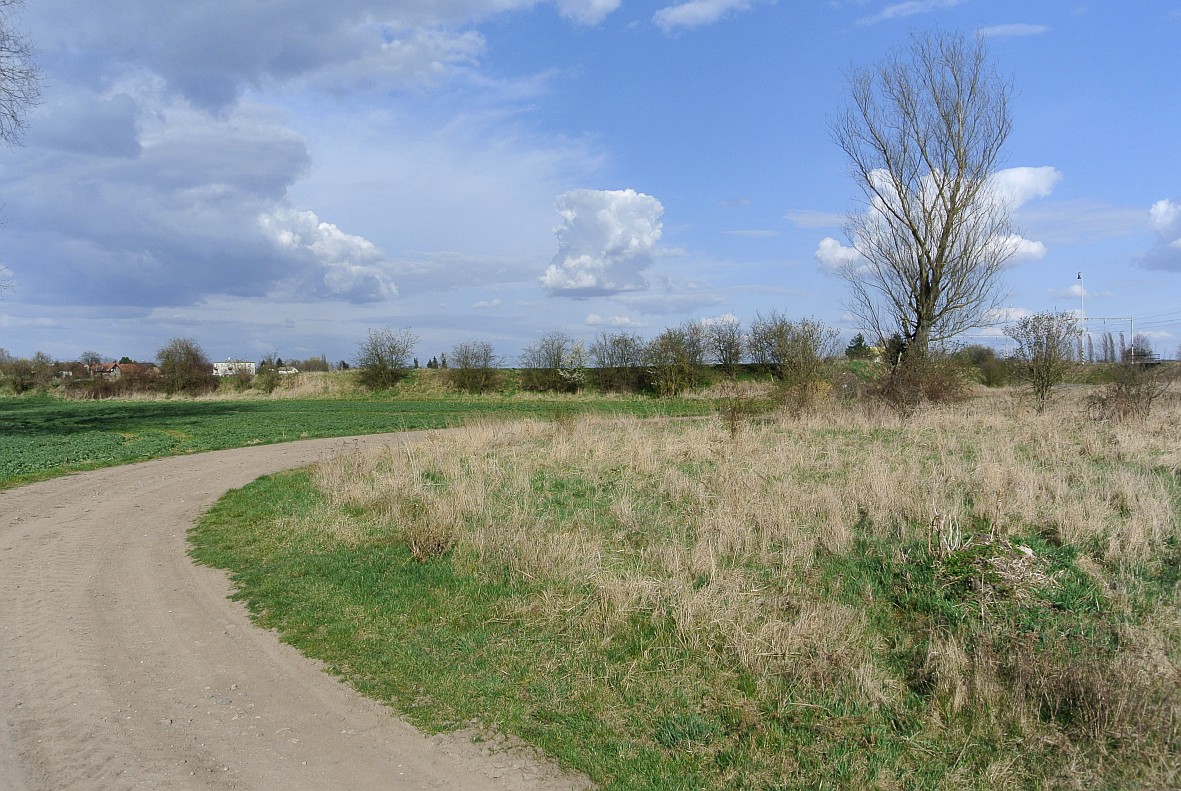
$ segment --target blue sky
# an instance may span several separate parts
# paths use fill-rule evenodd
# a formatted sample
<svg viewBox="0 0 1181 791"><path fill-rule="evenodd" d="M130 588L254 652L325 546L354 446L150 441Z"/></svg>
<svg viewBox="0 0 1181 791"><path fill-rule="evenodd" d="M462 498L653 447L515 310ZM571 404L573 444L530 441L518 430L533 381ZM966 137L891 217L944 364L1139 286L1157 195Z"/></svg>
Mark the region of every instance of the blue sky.
<svg viewBox="0 0 1181 791"><path fill-rule="evenodd" d="M31 114L24 147L0 149L0 260L13 286L0 294L0 345L14 355L75 359L84 350L148 360L172 337L193 337L212 359L316 356L350 360L369 326L411 327L422 339L417 354L424 360L468 339L489 340L510 365L521 348L552 329L590 340L601 331L623 329L649 336L684 321L733 315L747 325L761 311L818 319L853 334L843 282L830 270L849 245L840 224L859 194L827 126L847 102L846 74L906 44L911 33L934 28L985 35L999 70L1014 81L1013 128L1004 163L1022 248L1008 268L1005 316L1082 306L1090 317L1131 317L1163 355L1181 345L1181 2L1008 2L1004 0L692 0L688 3L617 0L370 0L170 3L34 0L16 21L38 47L44 103ZM1090 329L1124 330L1127 322L1092 322Z"/></svg>

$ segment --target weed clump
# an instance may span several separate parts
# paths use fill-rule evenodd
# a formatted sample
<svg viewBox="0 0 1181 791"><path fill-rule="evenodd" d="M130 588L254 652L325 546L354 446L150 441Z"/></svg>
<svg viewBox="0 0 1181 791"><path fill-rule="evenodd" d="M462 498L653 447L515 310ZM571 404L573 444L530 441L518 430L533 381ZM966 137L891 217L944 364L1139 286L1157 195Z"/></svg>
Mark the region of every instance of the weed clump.
<svg viewBox="0 0 1181 791"><path fill-rule="evenodd" d="M944 404L965 401L971 392L965 366L959 359L937 352L921 354L900 352L897 359L878 383L877 396L900 417L910 417L922 404Z"/></svg>
<svg viewBox="0 0 1181 791"><path fill-rule="evenodd" d="M1101 420L1124 421L1128 420L1143 421L1147 420L1155 403L1168 391L1171 381L1164 369L1151 368L1133 363L1125 363L1114 368L1110 382L1088 397L1087 406L1093 418Z"/></svg>

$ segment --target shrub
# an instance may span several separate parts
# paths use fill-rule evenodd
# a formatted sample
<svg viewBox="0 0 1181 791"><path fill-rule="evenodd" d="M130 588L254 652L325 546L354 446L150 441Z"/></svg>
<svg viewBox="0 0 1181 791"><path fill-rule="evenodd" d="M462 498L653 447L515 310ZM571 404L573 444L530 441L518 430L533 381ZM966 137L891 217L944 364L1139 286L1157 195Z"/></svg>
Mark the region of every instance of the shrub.
<svg viewBox="0 0 1181 791"><path fill-rule="evenodd" d="M911 415L923 402L942 403L963 400L969 394L969 386L964 366L951 356L938 352L930 352L924 355L901 353L896 364L892 366L878 384L876 391L877 396L901 416Z"/></svg>
<svg viewBox="0 0 1181 791"><path fill-rule="evenodd" d="M1045 312L1025 317L1005 329L1005 334L1015 342L1016 346L1013 356L1016 375L1023 382L1038 414L1042 414L1056 387L1064 381L1074 362L1076 344L1082 333L1074 314Z"/></svg>
<svg viewBox="0 0 1181 791"><path fill-rule="evenodd" d="M554 331L544 335L535 343L525 348L520 357L520 381L523 389L533 391L575 392L586 382L586 355L581 342L560 331Z"/></svg>
<svg viewBox="0 0 1181 791"><path fill-rule="evenodd" d="M1011 366L1007 361L999 357L993 348L980 344L972 344L958 351L953 355L957 361L975 370L978 381L988 387L1001 387L1009 384L1012 375Z"/></svg>
<svg viewBox="0 0 1181 791"><path fill-rule="evenodd" d="M759 398L758 393L732 378L726 378L719 387L720 392L714 395L717 403L717 412L731 439L735 439L744 427L765 410L765 401Z"/></svg>
<svg viewBox="0 0 1181 791"><path fill-rule="evenodd" d="M387 327L378 329L369 328L367 338L361 342L355 362L361 370L359 381L362 386L372 390L388 389L394 386L407 374L413 350L419 339L409 328L395 330Z"/></svg>
<svg viewBox="0 0 1181 791"><path fill-rule="evenodd" d="M450 367L444 370L452 387L471 393L483 393L498 389L503 378L497 366L497 360L491 342L470 340L453 347Z"/></svg>
<svg viewBox="0 0 1181 791"><path fill-rule="evenodd" d="M213 373L213 367L201 347L192 340L185 338L175 338L157 352L160 374L166 393L171 394L183 393L191 395L206 393L217 388L217 380Z"/></svg>
<svg viewBox="0 0 1181 791"><path fill-rule="evenodd" d="M821 394L832 391L827 360L836 355L839 348L839 333L814 319L790 320L775 311L768 316L758 315L752 325L749 343L752 361L773 375L781 384L781 401L795 413L809 407Z"/></svg>
<svg viewBox="0 0 1181 791"><path fill-rule="evenodd" d="M243 392L251 387L254 377L248 370L240 369L234 372L228 379L234 389L238 392Z"/></svg>
<svg viewBox="0 0 1181 791"><path fill-rule="evenodd" d="M268 394L272 393L278 385L280 380L280 376L276 368L268 365L261 368L255 376L253 382L254 387L261 392Z"/></svg>
<svg viewBox="0 0 1181 791"><path fill-rule="evenodd" d="M1088 408L1095 419L1121 421L1130 419L1147 420L1154 403L1167 391L1171 382L1165 368L1126 363L1114 367L1111 372L1112 378L1110 382L1088 398Z"/></svg>
<svg viewBox="0 0 1181 791"><path fill-rule="evenodd" d="M661 397L674 396L692 388L703 385L706 381L706 362L705 336L702 325L697 322L689 322L679 327L666 329L648 345L646 356L652 389Z"/></svg>
<svg viewBox="0 0 1181 791"><path fill-rule="evenodd" d="M649 385L646 364L647 345L639 334L621 332L617 333L601 333L590 347L590 356L593 367L590 372L590 382L602 392L637 393L646 390Z"/></svg>
<svg viewBox="0 0 1181 791"><path fill-rule="evenodd" d="M317 357L311 357L304 360L290 360L288 364L293 367L304 373L317 372L327 372L331 370L325 355Z"/></svg>
<svg viewBox="0 0 1181 791"><path fill-rule="evenodd" d="M35 368L30 360L22 358L10 361L5 367L5 372L9 386L15 394L21 394L35 387L37 383Z"/></svg>
<svg viewBox="0 0 1181 791"><path fill-rule="evenodd" d="M735 377L745 355L745 339L741 324L734 316L727 315L703 323L706 346L711 360L728 377Z"/></svg>

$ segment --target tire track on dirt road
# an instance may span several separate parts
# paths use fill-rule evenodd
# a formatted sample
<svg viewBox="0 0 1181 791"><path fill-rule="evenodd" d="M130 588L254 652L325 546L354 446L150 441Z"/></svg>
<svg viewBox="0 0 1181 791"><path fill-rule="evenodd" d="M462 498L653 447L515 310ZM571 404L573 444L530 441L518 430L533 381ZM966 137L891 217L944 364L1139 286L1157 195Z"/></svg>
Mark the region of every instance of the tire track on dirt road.
<svg viewBox="0 0 1181 791"><path fill-rule="evenodd" d="M94 471L0 492L0 790L123 789L566 789L590 786L519 749L489 754L461 736L427 737L322 671L319 665L250 623L244 607L227 599L232 590L225 572L192 564L184 536L192 521L228 489L242 486L259 476L307 464L348 450L418 440L420 433L306 441L176 457Z"/></svg>

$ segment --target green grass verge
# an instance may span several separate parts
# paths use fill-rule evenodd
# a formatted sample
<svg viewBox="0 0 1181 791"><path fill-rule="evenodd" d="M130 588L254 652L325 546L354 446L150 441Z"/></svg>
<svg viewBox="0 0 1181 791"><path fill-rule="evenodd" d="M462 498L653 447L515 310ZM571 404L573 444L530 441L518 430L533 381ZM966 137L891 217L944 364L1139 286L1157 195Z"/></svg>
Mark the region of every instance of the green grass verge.
<svg viewBox="0 0 1181 791"><path fill-rule="evenodd" d="M638 621L624 634L604 645L589 646L564 629L540 630L514 611L522 599L536 593L518 580L486 580L455 572L446 556L419 564L400 543L378 541L354 546L326 545L307 535L285 535L276 528L285 518L311 509L320 497L304 470L266 477L222 499L191 533L194 557L201 563L232 570L233 581L260 625L280 631L284 640L319 659L363 693L395 704L418 724L433 731L461 727L475 720L520 736L568 765L591 771L608 788L702 789L694 767L714 760L712 745L723 730L716 718L684 713L685 703L701 693L694 681L703 669L669 662L677 653L669 632ZM677 696L656 695L636 680L655 673L671 674L684 683ZM627 715L637 709L669 712L656 731L649 731L649 717L639 721Z"/></svg>

